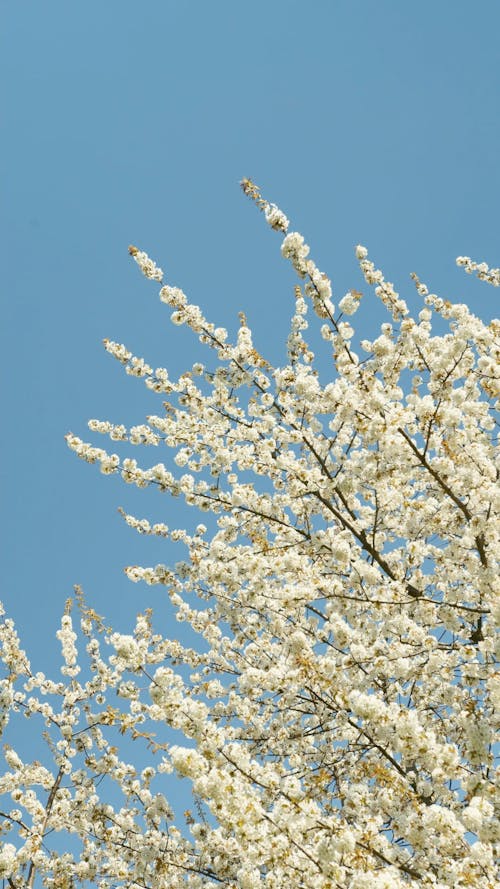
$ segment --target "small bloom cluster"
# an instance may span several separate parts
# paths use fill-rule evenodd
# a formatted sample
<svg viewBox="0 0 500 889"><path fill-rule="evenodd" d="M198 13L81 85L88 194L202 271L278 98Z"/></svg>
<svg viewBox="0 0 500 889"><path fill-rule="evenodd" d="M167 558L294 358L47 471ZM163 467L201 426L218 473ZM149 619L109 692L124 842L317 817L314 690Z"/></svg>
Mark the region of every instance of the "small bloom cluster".
<svg viewBox="0 0 500 889"><path fill-rule="evenodd" d="M79 457L89 463L99 463L102 474L112 474L117 471L120 465L120 459L118 455L114 454L108 454L104 449L96 448L87 443L83 442L80 438L69 433L66 437L67 444Z"/></svg>
<svg viewBox="0 0 500 889"><path fill-rule="evenodd" d="M104 339L103 342L106 350L121 363L126 365L132 356L132 353L126 349L124 345L116 343L107 339Z"/></svg>
<svg viewBox="0 0 500 889"><path fill-rule="evenodd" d="M355 252L358 259L361 270L367 283L371 285L376 285L375 292L392 315L393 319L397 321L408 315L409 311L405 301L399 297L399 295L394 289L392 283L385 280L383 274L380 270L376 269L374 264L368 258L368 253L365 247L358 245Z"/></svg>
<svg viewBox="0 0 500 889"><path fill-rule="evenodd" d="M265 211L266 220L273 229L279 231L286 233L289 225L289 221L283 212L274 204L267 204Z"/></svg>
<svg viewBox="0 0 500 889"><path fill-rule="evenodd" d="M62 653L65 665L62 669L63 674L74 676L81 670L77 665L77 650L75 644L77 637L73 629L71 617L69 614L62 617L61 628L57 633L57 637L61 643L62 649Z"/></svg>
<svg viewBox="0 0 500 889"><path fill-rule="evenodd" d="M139 249L131 244L128 249L130 254L138 265L145 277L156 281L161 282L163 278L163 273L162 269L156 266L156 265L145 252L138 250Z"/></svg>
<svg viewBox="0 0 500 889"><path fill-rule="evenodd" d="M164 537L169 536L169 527L163 523L156 523L152 525L147 519L138 519L131 515L126 513L121 508L117 511L122 515L128 526L133 528L142 534L153 535Z"/></svg>
<svg viewBox="0 0 500 889"><path fill-rule="evenodd" d="M461 267L469 274L476 273L479 279L495 286L500 286L500 268L490 268L485 262L479 263L472 261L469 257L463 256L459 256L456 260L456 264Z"/></svg>
<svg viewBox="0 0 500 889"><path fill-rule="evenodd" d="M88 427L90 431L99 433L109 435L110 439L116 441L127 441L127 431L125 426L112 424L108 421L101 421L94 419L88 420Z"/></svg>
<svg viewBox="0 0 500 889"><path fill-rule="evenodd" d="M360 305L361 293L352 289L341 299L338 305L339 309L343 314L352 315L357 311Z"/></svg>
<svg viewBox="0 0 500 889"><path fill-rule="evenodd" d="M307 258L310 251L310 247L306 244L303 236L297 232L291 232L284 238L281 248L281 252L283 257L290 260L295 270L302 279L308 274L308 263Z"/></svg>
<svg viewBox="0 0 500 889"><path fill-rule="evenodd" d="M275 204L267 202L261 195L259 188L255 183L248 179L243 179L240 184L245 194L251 198L264 213L267 222L273 229L285 233L289 227L289 222L286 216Z"/></svg>

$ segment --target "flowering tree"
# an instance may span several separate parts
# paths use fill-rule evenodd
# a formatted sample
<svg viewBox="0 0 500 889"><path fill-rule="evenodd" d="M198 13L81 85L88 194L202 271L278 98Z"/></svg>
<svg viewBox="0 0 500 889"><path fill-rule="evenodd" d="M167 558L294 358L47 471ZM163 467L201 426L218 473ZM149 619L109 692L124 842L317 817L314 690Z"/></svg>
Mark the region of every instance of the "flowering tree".
<svg viewBox="0 0 500 889"><path fill-rule="evenodd" d="M208 515L192 534L122 513L127 523L140 532L185 543L187 559L174 567L126 568L130 580L164 585L180 621L187 622L200 639L194 648L154 632L150 613L140 615L130 636L108 630L78 592L79 636L73 628L69 603L59 633L63 657L62 678L54 681L32 670L9 618L0 626L4 677L0 688L2 727L22 713L43 725L45 762L25 762L11 746L5 745L6 770L0 779L2 844L0 874L12 889L38 884L65 889L76 884L203 889L300 889L495 886L494 846L497 835L493 747L500 692L495 672L494 627L498 615L499 493L498 423L500 322L485 325L463 305L442 301L412 275L424 305L416 319L360 246L355 249L363 275L388 313L378 337L353 348L354 330L348 320L363 304L361 292L351 290L334 310L330 282L309 257L309 248L277 207L265 201L253 182L243 180L243 189L283 238L281 251L299 276L284 367L274 367L255 348L244 316L234 344L177 288L163 283L163 272L135 246L129 251L146 277L161 283L160 299L173 309L172 322L189 326L209 352L209 365L196 364L176 381L115 342L105 341L106 350L149 388L167 398L162 413L131 429L92 419L90 429L115 441L170 448L174 461L145 468L68 434L68 445L78 456L131 484L169 492ZM178 826L165 792L166 772L189 778L195 805ZM311 306L332 362L328 382L322 386L305 333ZM498 287L500 271L461 257L458 264ZM136 750L126 738L147 744L147 766L127 761ZM183 745L172 745L164 726L182 733ZM430 332L433 313L442 334Z"/></svg>

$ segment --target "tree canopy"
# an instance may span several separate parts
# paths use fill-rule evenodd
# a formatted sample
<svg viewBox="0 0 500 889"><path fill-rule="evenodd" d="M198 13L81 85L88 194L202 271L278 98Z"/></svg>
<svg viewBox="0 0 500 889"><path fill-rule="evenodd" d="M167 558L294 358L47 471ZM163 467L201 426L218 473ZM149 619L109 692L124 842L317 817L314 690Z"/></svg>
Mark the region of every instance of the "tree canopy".
<svg viewBox="0 0 500 889"><path fill-rule="evenodd" d="M53 680L31 668L12 621L4 615L0 629L2 672L0 699L6 768L0 778L0 876L14 889L40 884L55 889L81 884L168 889L396 889L406 887L495 887L498 829L494 753L500 692L495 656L495 628L499 613L499 473L500 321L484 324L467 306L442 300L412 274L422 307L416 318L361 245L355 248L363 278L387 315L374 339L357 341L352 317L374 298L353 288L334 305L330 280L310 258L308 246L280 209L264 199L255 183L243 179L242 188L282 239L281 254L293 264L298 280L284 366L276 366L255 347L244 315L234 342L205 316L141 249L128 248L144 276L161 284L160 300L171 308L173 324L188 326L207 350L207 364L195 363L176 380L116 342L104 341L107 352L163 399L159 414L130 429L94 418L88 427L115 442L166 449L165 461L145 466L69 434L66 442L79 457L139 488L154 487L181 498L203 518L192 532L123 513L126 523L140 532L184 543L186 558L173 566L126 567L130 580L163 585L179 621L187 623L199 642L191 646L155 630L150 612L139 615L131 634L114 633L77 592L61 622L62 676ZM194 805L180 822L164 788L169 772L190 780ZM13 747L19 716L30 717L30 733L41 727L38 759L26 762ZM317 324L330 368L323 384L307 330ZM500 284L500 271L460 256L457 263L495 287ZM128 738L135 739L149 763L137 765ZM183 738L182 744L165 737L165 727Z"/></svg>

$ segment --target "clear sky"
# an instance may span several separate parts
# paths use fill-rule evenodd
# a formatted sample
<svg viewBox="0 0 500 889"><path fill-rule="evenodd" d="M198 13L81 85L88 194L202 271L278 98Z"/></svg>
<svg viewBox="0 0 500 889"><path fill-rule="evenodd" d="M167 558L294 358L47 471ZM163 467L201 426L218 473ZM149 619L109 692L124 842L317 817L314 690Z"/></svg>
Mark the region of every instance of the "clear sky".
<svg viewBox="0 0 500 889"><path fill-rule="evenodd" d="M415 299L408 274L413 270L443 297L472 303L483 317L499 316L497 292L466 277L453 263L459 253L499 265L498 219L500 175L499 53L500 5L497 0L420 0L416 3L381 0L256 0L252 1L94 0L17 1L3 4L0 62L5 90L2 118L2 460L1 597L20 628L37 670L57 662L56 631L64 603L78 582L92 605L122 631L128 630L137 611L154 605L161 622L162 589L132 585L121 572L124 564L152 564L174 558L162 542L137 536L118 516L117 507L175 525L183 522L177 501L127 488L116 478L104 478L69 452L63 437L68 430L87 438L86 420L93 417L131 425L160 410L160 402L137 381L129 379L101 347L104 336L124 343L136 353L179 374L200 351L188 332L172 327L151 283L142 278L126 253L130 242L149 252L166 271L168 282L182 287L212 320L234 329L240 309L246 311L260 349L279 356L290 312L294 278L279 254L279 239L237 187L243 175L255 179L269 199L279 204L306 238L318 265L332 277L336 297L363 285L352 251L360 241L403 294ZM142 463L157 462L161 455L145 452Z"/></svg>

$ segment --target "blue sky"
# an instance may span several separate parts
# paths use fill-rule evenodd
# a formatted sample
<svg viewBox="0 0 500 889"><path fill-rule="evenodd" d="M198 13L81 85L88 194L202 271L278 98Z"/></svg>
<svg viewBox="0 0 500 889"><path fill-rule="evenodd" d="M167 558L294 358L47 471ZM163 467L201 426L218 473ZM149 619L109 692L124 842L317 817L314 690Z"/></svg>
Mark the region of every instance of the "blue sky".
<svg viewBox="0 0 500 889"><path fill-rule="evenodd" d="M498 316L497 292L466 277L453 263L460 253L498 266L499 146L500 139L498 42L500 7L496 0L422 0L418 3L273 0L197 2L106 0L81 3L47 0L43 3L16 2L4 5L0 60L3 82L9 84L2 115L3 248L2 325L2 601L17 623L38 670L58 662L55 634L66 597L81 583L91 604L123 632L131 626L135 613L152 604L161 620L162 590L130 584L121 570L125 564L150 564L175 558L162 542L139 537L120 520L117 507L175 525L183 523L177 502L125 488L119 479L103 477L69 453L63 437L68 430L87 438L86 420L92 417L133 425L161 405L138 381L128 379L101 347L104 336L118 341L175 375L195 361L200 349L186 331L170 326L167 312L127 255L127 245L136 244L158 260L170 283L181 286L211 319L234 330L239 310L246 311L260 349L281 357L295 279L279 254L279 239L237 187L242 176L251 176L306 237L318 265L331 276L337 299L350 287L364 288L352 251L360 241L397 287L417 305L408 276L413 270L443 297L471 303L484 318ZM365 334L370 328L370 303L364 314Z"/></svg>

